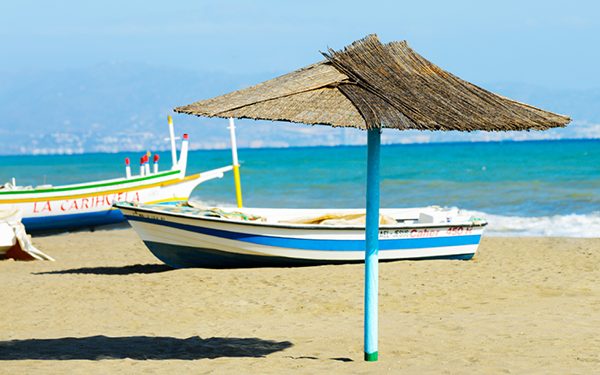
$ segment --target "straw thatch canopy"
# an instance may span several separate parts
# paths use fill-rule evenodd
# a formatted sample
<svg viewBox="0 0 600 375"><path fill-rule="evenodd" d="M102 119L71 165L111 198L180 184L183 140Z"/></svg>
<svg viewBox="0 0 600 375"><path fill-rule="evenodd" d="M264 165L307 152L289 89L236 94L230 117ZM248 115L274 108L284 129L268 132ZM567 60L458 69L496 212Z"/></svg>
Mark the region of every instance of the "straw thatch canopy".
<svg viewBox="0 0 600 375"><path fill-rule="evenodd" d="M176 108L177 112L209 117L233 117L352 127L363 129L384 128L431 130L486 131L539 130L564 126L571 121L568 117L549 112L497 95L461 79L441 69L412 50L405 41L382 44L376 35L370 35L339 51L328 50L323 61L248 88Z"/></svg>

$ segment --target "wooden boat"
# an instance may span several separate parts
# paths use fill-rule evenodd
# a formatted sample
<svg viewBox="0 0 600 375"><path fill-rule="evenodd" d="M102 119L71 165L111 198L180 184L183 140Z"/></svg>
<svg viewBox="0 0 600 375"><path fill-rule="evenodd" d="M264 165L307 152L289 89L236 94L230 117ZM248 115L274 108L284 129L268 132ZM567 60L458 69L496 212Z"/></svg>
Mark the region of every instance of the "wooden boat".
<svg viewBox="0 0 600 375"><path fill-rule="evenodd" d="M153 171L150 170L148 157L142 157L139 175L132 175L128 159L126 159L126 177L70 185L29 187L15 186L14 182L5 184L0 190L0 208L9 209L20 209L22 216L22 222L29 232L52 230L63 230L81 227L91 227L122 222L124 218L120 211L111 206L114 202L123 201L149 203L169 203L186 201L194 188L204 181L222 177L225 172L232 170L232 165L196 174L186 176L188 137L184 135L178 160L176 156L175 141L172 122L169 117L169 124L173 165L170 170L159 172L156 157Z"/></svg>
<svg viewBox="0 0 600 375"><path fill-rule="evenodd" d="M201 267L241 267L310 265L363 262L365 255L365 241L364 210L346 209L276 209L263 208L214 209L121 203L116 203L118 207L152 253L163 262L174 268ZM487 223L483 220L461 215L458 210L435 207L410 209L381 209L382 221L379 232L379 255L381 260L420 259L446 258L451 259L471 259L476 252L484 227Z"/></svg>
<svg viewBox="0 0 600 375"><path fill-rule="evenodd" d="M237 208L206 208L190 202L184 205L171 206L122 202L115 204L154 255L168 265L175 268L204 267L218 268L229 267L289 266L363 262L365 258L365 210L353 209L242 208L241 189L237 156L234 120L230 119L233 168L236 192ZM476 251L484 228L487 223L483 220L463 215L456 209L433 207L406 209L380 209L379 258L385 260L447 258L452 259L471 259Z"/></svg>

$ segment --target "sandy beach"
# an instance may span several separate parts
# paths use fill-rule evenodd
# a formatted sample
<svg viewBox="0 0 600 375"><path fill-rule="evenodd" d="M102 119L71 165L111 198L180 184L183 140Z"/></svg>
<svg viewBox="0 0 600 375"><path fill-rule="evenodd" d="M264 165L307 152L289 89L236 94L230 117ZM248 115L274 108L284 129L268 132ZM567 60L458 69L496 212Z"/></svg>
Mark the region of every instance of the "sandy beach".
<svg viewBox="0 0 600 375"><path fill-rule="evenodd" d="M301 373L376 373L418 372L453 373L593 373L600 365L600 239L532 238L485 238L474 261L406 261L386 263L380 265L380 360L376 363L362 362L363 265L221 270L201 269L172 270L163 265L148 252L132 229L74 233L34 238L34 244L58 260L54 262L30 262L0 261L1 302L0 307L0 373L279 373L295 370Z"/></svg>

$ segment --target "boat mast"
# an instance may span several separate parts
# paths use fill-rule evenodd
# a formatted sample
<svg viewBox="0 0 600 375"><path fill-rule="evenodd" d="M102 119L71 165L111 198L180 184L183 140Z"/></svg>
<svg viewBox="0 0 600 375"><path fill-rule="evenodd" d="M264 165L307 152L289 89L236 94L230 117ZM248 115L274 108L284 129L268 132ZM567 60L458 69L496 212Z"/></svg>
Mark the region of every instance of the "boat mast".
<svg viewBox="0 0 600 375"><path fill-rule="evenodd" d="M179 159L177 163L177 168L181 169L180 170L180 178L184 178L185 176L187 164L189 137L187 133L185 133L182 140Z"/></svg>
<svg viewBox="0 0 600 375"><path fill-rule="evenodd" d="M169 114L168 119L169 133L171 146L172 164L172 170L176 169L177 165L176 145L175 143L174 128L172 118Z"/></svg>
<svg viewBox="0 0 600 375"><path fill-rule="evenodd" d="M242 194L239 167L235 129L234 119L230 117L229 120L229 125L231 142L232 158L232 163L236 196L237 206L238 208L242 208Z"/></svg>

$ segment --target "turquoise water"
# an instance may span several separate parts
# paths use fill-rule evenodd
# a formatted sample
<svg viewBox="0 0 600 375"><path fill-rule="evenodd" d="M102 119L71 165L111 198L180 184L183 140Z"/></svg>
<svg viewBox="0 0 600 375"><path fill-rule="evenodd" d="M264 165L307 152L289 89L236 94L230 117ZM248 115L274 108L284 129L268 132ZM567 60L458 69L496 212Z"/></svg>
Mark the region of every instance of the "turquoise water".
<svg viewBox="0 0 600 375"><path fill-rule="evenodd" d="M408 207L432 205L457 207L495 219L497 232L510 234L518 229L502 228L518 219L522 224L545 219L554 230L543 232L533 230L533 234L550 235L567 231L582 231L581 224L588 225L600 237L600 140L425 144L384 146L382 150L381 204L388 207ZM239 149L245 206L288 207L363 207L365 193L366 147L350 146L346 147L317 147L278 149ZM123 159L127 156L137 161L140 153L129 152L117 154L91 154L67 156L0 156L0 183L14 177L20 185L63 184L118 177L124 174ZM191 197L207 202L231 204L235 202L232 174L228 173L223 179L206 182L195 190ZM188 174L230 164L231 153L227 150L190 152ZM162 169L170 167L170 152L161 152ZM573 219L578 222L579 229L571 228Z"/></svg>

